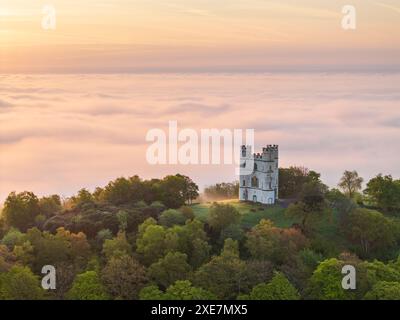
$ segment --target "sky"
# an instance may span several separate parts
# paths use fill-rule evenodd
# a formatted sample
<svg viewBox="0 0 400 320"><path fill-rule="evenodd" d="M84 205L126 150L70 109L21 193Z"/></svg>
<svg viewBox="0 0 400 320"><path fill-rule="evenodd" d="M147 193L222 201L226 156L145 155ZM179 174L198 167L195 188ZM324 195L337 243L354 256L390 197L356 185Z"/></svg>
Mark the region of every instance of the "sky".
<svg viewBox="0 0 400 320"><path fill-rule="evenodd" d="M343 171L356 169L367 180L380 172L400 178L400 4L398 0L234 0L226 1L204 0L80 0L51 0L56 13L56 29L48 30L42 29L43 7L50 2L38 0L0 0L0 202L12 191L32 191L39 195L57 193L68 197L83 187L92 190L119 176L139 175L144 178L160 177L178 172L188 175L202 187L217 182L235 180L234 167L230 165L150 165L146 160L146 151L149 145L145 138L148 131L155 128L167 130L168 121L176 120L180 128L190 128L198 131L206 128L255 129L255 144L259 151L265 144L280 144L280 166L300 165L321 172L323 180L332 187L336 185ZM343 5L353 5L356 9L356 30L344 30L341 26Z"/></svg>
<svg viewBox="0 0 400 320"><path fill-rule="evenodd" d="M87 0L83 1L69 0L0 0L0 72L78 73L83 72L185 72L312 71L400 71L400 4L398 0L236 0L225 1L205 0ZM344 5L353 5L356 10L356 30L345 30L340 26L343 16L342 9ZM56 30L42 29L43 7L49 3L54 7L56 15Z"/></svg>

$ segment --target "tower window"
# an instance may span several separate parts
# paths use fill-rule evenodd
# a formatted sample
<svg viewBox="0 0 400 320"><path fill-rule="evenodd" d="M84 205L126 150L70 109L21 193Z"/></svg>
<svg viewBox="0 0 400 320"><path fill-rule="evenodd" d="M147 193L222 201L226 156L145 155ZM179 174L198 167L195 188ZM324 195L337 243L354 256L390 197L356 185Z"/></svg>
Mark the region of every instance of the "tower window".
<svg viewBox="0 0 400 320"><path fill-rule="evenodd" d="M243 180L243 184L241 185L246 186L245 180Z"/></svg>
<svg viewBox="0 0 400 320"><path fill-rule="evenodd" d="M254 187L258 188L259 186L259 182L257 177L255 176L253 176L251 181L252 185L252 187Z"/></svg>

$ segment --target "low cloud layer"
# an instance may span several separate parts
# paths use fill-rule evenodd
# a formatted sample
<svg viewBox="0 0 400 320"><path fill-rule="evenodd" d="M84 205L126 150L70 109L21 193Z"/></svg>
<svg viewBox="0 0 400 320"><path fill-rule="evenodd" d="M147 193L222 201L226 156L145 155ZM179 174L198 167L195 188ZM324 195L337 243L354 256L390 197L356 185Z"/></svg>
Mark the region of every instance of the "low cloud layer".
<svg viewBox="0 0 400 320"><path fill-rule="evenodd" d="M267 144L279 144L281 166L302 165L321 172L324 180L333 187L345 169L355 169L367 179L381 172L399 177L400 142L400 74L218 74L176 75L170 74L124 75L23 75L3 76L0 91L0 202L11 191L31 190L40 195L55 193L68 196L83 187L92 189L118 176L138 174L145 178L156 177L179 172L189 175L202 186L219 181L231 181L236 179L233 165L188 166L180 165L154 166L147 164L145 154L148 143L144 140L148 130L154 128L167 130L168 120L177 120L179 128L191 128L198 130L205 128L254 128L257 149Z"/></svg>

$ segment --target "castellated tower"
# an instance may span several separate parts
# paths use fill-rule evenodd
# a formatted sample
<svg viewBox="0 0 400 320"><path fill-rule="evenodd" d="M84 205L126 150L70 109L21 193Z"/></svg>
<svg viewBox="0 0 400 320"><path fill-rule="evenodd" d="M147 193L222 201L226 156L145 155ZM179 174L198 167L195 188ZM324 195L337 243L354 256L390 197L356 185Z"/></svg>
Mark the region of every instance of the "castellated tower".
<svg viewBox="0 0 400 320"><path fill-rule="evenodd" d="M251 146L243 146L241 147L240 168L239 195L239 200L257 202L265 204L275 204L278 198L278 145L268 145L262 149L262 153L252 153Z"/></svg>

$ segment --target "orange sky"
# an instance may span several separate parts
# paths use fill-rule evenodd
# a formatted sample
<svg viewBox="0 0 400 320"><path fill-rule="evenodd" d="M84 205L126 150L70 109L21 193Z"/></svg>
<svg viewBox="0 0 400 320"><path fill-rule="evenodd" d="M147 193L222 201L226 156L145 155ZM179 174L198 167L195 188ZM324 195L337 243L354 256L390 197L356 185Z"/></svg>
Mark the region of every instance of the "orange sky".
<svg viewBox="0 0 400 320"><path fill-rule="evenodd" d="M313 67L319 70L351 67L365 69L383 68L387 70L399 68L400 44L400 6L397 0L342 0L331 1L311 0L234 0L230 1L198 0L178 0L174 1L154 0L89 0L83 1L55 0L51 2L56 10L57 25L55 30L43 30L41 26L43 1L33 0L1 0L0 5L0 72L54 72L177 71L231 71L268 71L289 68L307 70ZM357 11L357 29L349 32L341 29L342 7L349 4L354 5Z"/></svg>

